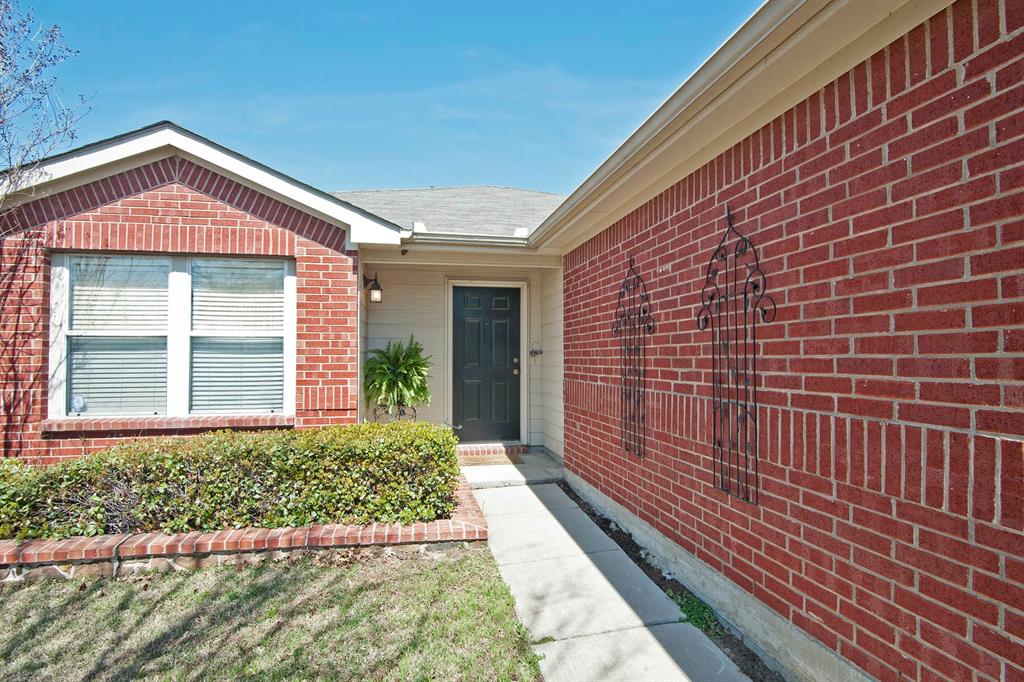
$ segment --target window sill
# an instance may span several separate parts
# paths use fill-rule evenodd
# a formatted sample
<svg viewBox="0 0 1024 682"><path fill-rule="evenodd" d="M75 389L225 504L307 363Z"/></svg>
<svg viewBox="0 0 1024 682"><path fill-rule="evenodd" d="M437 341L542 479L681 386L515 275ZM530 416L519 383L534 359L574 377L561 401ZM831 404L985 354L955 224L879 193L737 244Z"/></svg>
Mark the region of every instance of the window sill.
<svg viewBox="0 0 1024 682"><path fill-rule="evenodd" d="M151 417L140 416L124 417L73 417L57 419L47 419L42 422L43 433L121 432L150 432L192 430L205 430L223 428L253 428L290 427L295 425L295 416L280 414L267 415L192 415L184 417L155 416Z"/></svg>

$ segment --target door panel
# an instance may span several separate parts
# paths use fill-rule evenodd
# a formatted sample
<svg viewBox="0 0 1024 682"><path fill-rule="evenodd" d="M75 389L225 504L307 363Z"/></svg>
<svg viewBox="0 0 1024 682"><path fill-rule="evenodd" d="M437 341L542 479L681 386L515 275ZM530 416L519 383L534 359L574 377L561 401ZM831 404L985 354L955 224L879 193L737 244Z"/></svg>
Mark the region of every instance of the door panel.
<svg viewBox="0 0 1024 682"><path fill-rule="evenodd" d="M512 355L510 355L510 333L508 320L495 319L492 323L493 327L493 341L490 354L492 365L496 368L509 368L511 364Z"/></svg>
<svg viewBox="0 0 1024 682"><path fill-rule="evenodd" d="M516 288L486 287L453 287L453 423L461 428L460 439L465 442L481 441L520 440L519 408L522 360L519 356L520 346L520 290Z"/></svg>

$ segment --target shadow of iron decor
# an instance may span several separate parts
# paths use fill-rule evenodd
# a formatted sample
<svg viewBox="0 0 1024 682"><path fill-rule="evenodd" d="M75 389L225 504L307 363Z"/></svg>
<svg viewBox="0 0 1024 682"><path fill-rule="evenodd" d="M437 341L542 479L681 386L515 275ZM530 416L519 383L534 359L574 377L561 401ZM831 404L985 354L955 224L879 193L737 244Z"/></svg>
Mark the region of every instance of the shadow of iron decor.
<svg viewBox="0 0 1024 682"><path fill-rule="evenodd" d="M620 352L621 440L623 451L643 458L645 451L646 403L645 385L647 337L654 332L654 323L651 313L651 305L644 281L635 269L635 260L630 256L628 270L619 288L613 333L619 338Z"/></svg>
<svg viewBox="0 0 1024 682"><path fill-rule="evenodd" d="M726 207L727 228L709 263L701 295L701 307L697 315L697 325L699 330L711 329L711 375L713 406L713 460L715 484L722 490L754 504L758 503L759 481L758 463L757 322L772 323L776 314L775 302L766 292L766 284L753 243L735 229L732 213Z"/></svg>

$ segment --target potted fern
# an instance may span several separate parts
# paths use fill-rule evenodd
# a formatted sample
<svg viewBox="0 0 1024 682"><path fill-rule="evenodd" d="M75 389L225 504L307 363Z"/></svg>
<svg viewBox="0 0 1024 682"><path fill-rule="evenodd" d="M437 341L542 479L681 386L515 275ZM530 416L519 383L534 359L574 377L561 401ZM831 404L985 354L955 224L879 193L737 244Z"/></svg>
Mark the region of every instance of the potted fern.
<svg viewBox="0 0 1024 682"><path fill-rule="evenodd" d="M370 351L371 356L364 365L364 390L368 406L373 406L374 419L378 420L385 414L402 419L416 419L416 405L429 404L431 396L427 382L431 356L423 356L423 346L411 336L408 342L390 341L384 349L375 349Z"/></svg>

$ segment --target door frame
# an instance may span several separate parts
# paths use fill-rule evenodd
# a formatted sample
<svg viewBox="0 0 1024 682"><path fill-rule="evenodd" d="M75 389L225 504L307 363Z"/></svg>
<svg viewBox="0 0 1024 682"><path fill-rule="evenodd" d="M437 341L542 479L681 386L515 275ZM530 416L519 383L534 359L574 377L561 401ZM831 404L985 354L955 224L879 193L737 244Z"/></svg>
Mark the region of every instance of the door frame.
<svg viewBox="0 0 1024 682"><path fill-rule="evenodd" d="M520 290L520 343L519 354L521 371L520 376L520 433L519 442L525 444L529 444L530 366L528 351L529 347L528 331L529 309L529 284L527 280L495 280L463 279L445 276L445 321L444 334L446 375L445 380L445 418L448 424L453 424L453 386L454 368L453 363L454 287L487 287L516 288Z"/></svg>

